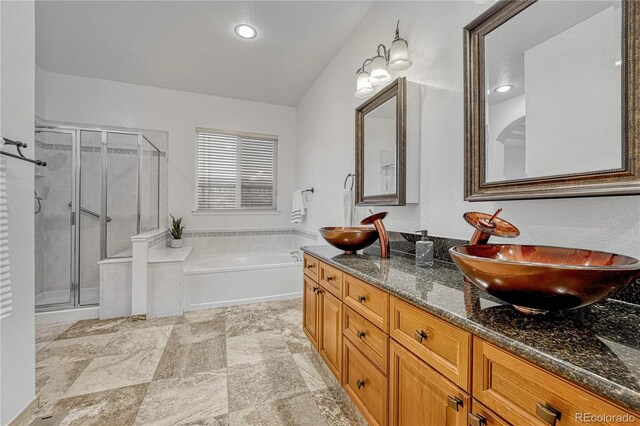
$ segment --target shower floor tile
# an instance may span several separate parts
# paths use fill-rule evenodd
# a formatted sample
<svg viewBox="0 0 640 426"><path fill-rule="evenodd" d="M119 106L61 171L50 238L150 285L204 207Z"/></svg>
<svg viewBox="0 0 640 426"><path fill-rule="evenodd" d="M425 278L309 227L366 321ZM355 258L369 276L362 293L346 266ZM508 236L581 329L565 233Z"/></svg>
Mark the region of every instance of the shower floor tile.
<svg viewBox="0 0 640 426"><path fill-rule="evenodd" d="M41 347L37 355L37 388L40 398L40 406L32 425L143 425L147 424L162 425L362 425L366 423L311 346L301 330L302 299L274 302L190 312L181 316L135 321L124 318L104 321L92 320L36 327L36 340Z"/></svg>

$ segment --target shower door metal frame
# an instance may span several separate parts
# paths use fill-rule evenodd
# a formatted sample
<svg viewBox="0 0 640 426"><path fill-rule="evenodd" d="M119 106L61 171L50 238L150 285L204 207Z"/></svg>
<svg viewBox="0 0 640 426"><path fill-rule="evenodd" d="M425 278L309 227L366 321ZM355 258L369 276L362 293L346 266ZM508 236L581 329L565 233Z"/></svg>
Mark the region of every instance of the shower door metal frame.
<svg viewBox="0 0 640 426"><path fill-rule="evenodd" d="M157 227L144 230L158 229L160 225L160 156L162 151L141 132L124 131L101 128L43 124L35 123L35 132L45 132L67 134L71 135L72 159L71 196L70 226L71 230L70 295L70 302L65 302L36 305L36 311L41 312L67 308L96 306L100 303L81 304L80 271L80 239L81 235L80 226L80 221L82 166L81 154L82 142L82 131L101 133L101 154L102 158L101 167L100 244L100 261L109 258L107 248L108 181L108 137L109 133L137 136L137 151L136 198L137 202L136 223L136 234L141 233L141 192L143 161L143 144L145 140L157 151L158 159L157 188Z"/></svg>
<svg viewBox="0 0 640 426"><path fill-rule="evenodd" d="M76 209L78 204L72 201L76 200L77 192L76 190L78 182L78 156L79 150L77 146L78 132L72 129L67 129L43 127L36 125L36 133L40 132L66 134L71 135L71 158L72 162L71 171L71 186L70 190L71 194L72 202L69 218L70 230L70 243L69 288L69 301L36 305L36 310L43 312L55 310L62 308L77 306L77 293L76 267L79 245L79 234L76 229L77 219Z"/></svg>

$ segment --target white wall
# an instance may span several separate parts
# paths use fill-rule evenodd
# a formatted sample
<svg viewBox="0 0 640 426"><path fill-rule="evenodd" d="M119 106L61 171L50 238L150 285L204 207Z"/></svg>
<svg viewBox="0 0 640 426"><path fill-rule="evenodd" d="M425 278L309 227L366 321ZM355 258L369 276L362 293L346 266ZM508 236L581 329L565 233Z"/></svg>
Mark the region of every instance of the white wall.
<svg viewBox="0 0 640 426"><path fill-rule="evenodd" d="M39 80L36 104L40 115L49 120L169 131L169 147L168 152L169 168L168 199L169 211L177 217L183 216L187 228L200 230L213 229L275 228L290 227L291 195L294 188L295 130L296 108L212 96L117 82L40 71L38 75ZM279 213L250 214L233 212L213 215L196 215L192 213L195 205L196 127L242 131L278 135L278 201Z"/></svg>
<svg viewBox="0 0 640 426"><path fill-rule="evenodd" d="M505 164L505 159L508 155L506 143L497 141L497 138L504 129L515 120L525 115L525 95L523 94L489 106L488 117L487 163L487 182L503 180L508 177L519 178L525 173L524 154L520 165L519 176L510 175L506 173L510 165ZM525 143L521 142L523 150Z"/></svg>
<svg viewBox="0 0 640 426"><path fill-rule="evenodd" d="M526 141L526 169L529 177L533 177L621 168L621 104L620 99L621 67L614 65L619 56L619 39L621 16L621 8L615 9L613 5L603 11L551 38L525 52L525 85L527 118ZM570 115L565 111L574 111Z"/></svg>
<svg viewBox="0 0 640 426"><path fill-rule="evenodd" d="M360 102L353 94L355 87L355 71L365 58L374 55L377 44L391 42L396 21L400 19L401 35L408 40L414 66L407 71L408 79L426 85L425 99L422 106L421 153L421 194L419 207L389 208L388 229L398 228L392 220L411 226L417 212L419 228L428 229L431 235L469 239L473 231L461 217L466 210L492 211L499 207L504 207L503 217L517 225L522 232L517 242L583 247L616 251L640 257L640 197L624 197L470 203L463 201L463 104L463 27L487 7L473 2L444 2L376 2L350 37L308 91L298 105L296 136L296 179L298 186L316 186L306 221L300 227L313 231L320 227L342 223L341 192L345 175L354 170L354 109Z"/></svg>
<svg viewBox="0 0 640 426"><path fill-rule="evenodd" d="M34 181L34 165L7 157L7 186L10 257L13 309L10 316L0 321L0 424L6 425L29 404L35 396L34 277L34 203L33 199ZM23 152L29 157L33 157L34 117L35 21L33 1L1 1L0 6L1 23L0 116L0 128L3 136L25 142L30 146ZM11 152L14 147L7 147Z"/></svg>

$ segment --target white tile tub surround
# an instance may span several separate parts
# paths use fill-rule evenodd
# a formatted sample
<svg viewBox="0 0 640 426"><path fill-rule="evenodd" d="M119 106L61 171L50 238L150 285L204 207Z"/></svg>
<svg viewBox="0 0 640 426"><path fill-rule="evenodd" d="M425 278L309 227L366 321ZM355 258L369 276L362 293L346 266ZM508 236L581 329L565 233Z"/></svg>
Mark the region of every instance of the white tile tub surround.
<svg viewBox="0 0 640 426"><path fill-rule="evenodd" d="M213 254L269 252L280 252L298 250L302 245L315 244L317 237L317 233L290 228L278 228L276 229L246 229L224 230L186 230L184 234L185 245L194 246L194 254Z"/></svg>

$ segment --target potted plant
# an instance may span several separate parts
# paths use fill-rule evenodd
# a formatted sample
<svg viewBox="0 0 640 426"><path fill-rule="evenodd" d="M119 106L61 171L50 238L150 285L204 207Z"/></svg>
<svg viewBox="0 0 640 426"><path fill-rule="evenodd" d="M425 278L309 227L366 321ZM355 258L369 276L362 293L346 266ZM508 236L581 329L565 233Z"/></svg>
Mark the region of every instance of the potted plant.
<svg viewBox="0 0 640 426"><path fill-rule="evenodd" d="M172 215L170 215L172 219L172 227L168 228L171 234L172 238L169 245L173 248L179 248L183 246L183 241L182 236L185 226L182 226L182 218L177 219Z"/></svg>

